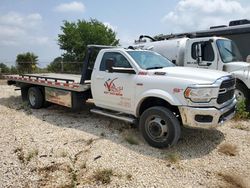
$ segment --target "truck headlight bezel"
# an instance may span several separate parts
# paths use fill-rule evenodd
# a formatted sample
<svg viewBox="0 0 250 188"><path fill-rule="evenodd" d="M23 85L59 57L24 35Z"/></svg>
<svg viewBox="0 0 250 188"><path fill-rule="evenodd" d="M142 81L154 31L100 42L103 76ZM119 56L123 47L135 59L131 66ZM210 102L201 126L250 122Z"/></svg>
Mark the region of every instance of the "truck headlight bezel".
<svg viewBox="0 0 250 188"><path fill-rule="evenodd" d="M190 100L194 103L209 103L212 99L216 99L218 96L218 92L219 88L217 87L211 87L213 86L208 87L196 86L191 86L193 87L188 87L184 92L184 96L185 98Z"/></svg>

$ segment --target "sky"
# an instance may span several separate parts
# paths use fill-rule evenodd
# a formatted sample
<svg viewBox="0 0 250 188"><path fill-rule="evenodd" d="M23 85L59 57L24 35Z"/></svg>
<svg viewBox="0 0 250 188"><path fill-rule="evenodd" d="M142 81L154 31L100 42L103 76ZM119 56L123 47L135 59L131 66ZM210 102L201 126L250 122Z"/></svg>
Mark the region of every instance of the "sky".
<svg viewBox="0 0 250 188"><path fill-rule="evenodd" d="M1 0L0 5L0 61L9 65L13 65L15 61L17 54L30 51L38 55L39 64L42 68L64 52L60 49L57 43L58 35L61 31L60 28L63 24L63 20L74 21L81 19L89 20L91 18L97 19L112 29L117 33L117 37L122 45L132 44L141 34L146 34L152 36L163 34L177 33L207 29L211 26L218 25L228 25L230 20L245 19L250 19L250 0L127 0L125 1L111 0L100 1L96 0L19 0Z"/></svg>

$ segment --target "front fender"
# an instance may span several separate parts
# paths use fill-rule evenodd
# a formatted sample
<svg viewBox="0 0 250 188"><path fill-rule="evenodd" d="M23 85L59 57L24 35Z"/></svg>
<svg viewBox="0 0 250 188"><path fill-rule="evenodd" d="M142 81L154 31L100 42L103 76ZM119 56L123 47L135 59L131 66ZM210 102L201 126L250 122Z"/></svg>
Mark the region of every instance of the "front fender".
<svg viewBox="0 0 250 188"><path fill-rule="evenodd" d="M250 86L250 72L247 70L240 70L238 71L232 72L232 73L235 77L236 79L240 80L246 85L249 90Z"/></svg>
<svg viewBox="0 0 250 188"><path fill-rule="evenodd" d="M139 109L141 104L146 98L150 97L154 97L159 98L164 100L170 104L174 106L178 106L182 105L181 101L173 94L171 94L166 91L165 91L158 89L150 89L152 90L148 90L141 94L140 93L139 97L135 100L138 101L135 106L136 106L136 110L135 111L137 115L138 109Z"/></svg>

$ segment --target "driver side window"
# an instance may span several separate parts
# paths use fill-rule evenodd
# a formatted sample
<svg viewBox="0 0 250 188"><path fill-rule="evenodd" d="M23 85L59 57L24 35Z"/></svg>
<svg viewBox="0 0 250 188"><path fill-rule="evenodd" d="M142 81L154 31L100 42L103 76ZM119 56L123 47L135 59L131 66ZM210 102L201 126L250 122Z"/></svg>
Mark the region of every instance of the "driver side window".
<svg viewBox="0 0 250 188"><path fill-rule="evenodd" d="M132 68L128 60L121 54L117 52L107 52L105 53L104 53L100 66L99 70L101 71L105 71L107 70L106 65L106 60L109 59L113 59L115 63L114 62L114 67L127 68Z"/></svg>
<svg viewBox="0 0 250 188"><path fill-rule="evenodd" d="M205 43L201 45L202 59L202 61L214 61L215 55L214 56L214 51L211 43L209 42L203 42ZM196 60L196 46L200 43L196 42L194 44L193 42L191 49L192 49L191 51L191 55L194 60Z"/></svg>

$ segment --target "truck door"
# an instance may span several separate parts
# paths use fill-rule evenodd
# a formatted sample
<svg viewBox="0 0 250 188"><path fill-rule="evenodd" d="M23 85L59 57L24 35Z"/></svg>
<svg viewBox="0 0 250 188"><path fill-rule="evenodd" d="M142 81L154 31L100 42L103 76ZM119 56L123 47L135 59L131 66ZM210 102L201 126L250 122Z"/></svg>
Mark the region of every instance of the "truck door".
<svg viewBox="0 0 250 188"><path fill-rule="evenodd" d="M109 109L118 110L116 111L122 110L128 112L132 110L134 103L136 83L136 74L127 73L123 73L109 72L107 70L106 63L107 59L114 59L115 63L114 67L125 68L132 68L130 63L124 55L119 52L105 52L102 59L99 67L97 67L96 73L92 77L92 91L94 100L96 105Z"/></svg>
<svg viewBox="0 0 250 188"><path fill-rule="evenodd" d="M212 69L216 69L218 68L217 57L217 53L215 53L216 51L212 41L202 41L199 39L191 39L193 40L189 40L187 45L186 52L186 60L184 61L185 65L185 66L201 68Z"/></svg>

